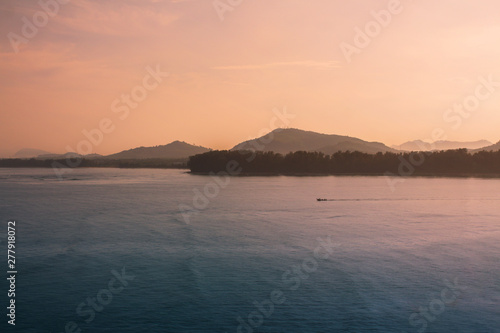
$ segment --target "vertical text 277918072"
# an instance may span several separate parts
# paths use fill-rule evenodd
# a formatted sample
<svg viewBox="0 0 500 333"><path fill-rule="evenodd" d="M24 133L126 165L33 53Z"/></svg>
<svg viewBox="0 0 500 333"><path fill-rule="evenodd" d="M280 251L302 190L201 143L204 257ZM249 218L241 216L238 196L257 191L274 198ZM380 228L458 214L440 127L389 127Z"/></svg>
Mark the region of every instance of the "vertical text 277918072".
<svg viewBox="0 0 500 333"><path fill-rule="evenodd" d="M8 241L7 250L7 264L8 268L7 275L7 279L9 282L9 288L7 293L9 300L9 305L7 308L8 314L7 312L8 322L11 325L15 325L16 313L16 306L15 301L16 293L16 273L17 275L16 266L15 250L16 234L16 221L9 221L8 224L7 237Z"/></svg>

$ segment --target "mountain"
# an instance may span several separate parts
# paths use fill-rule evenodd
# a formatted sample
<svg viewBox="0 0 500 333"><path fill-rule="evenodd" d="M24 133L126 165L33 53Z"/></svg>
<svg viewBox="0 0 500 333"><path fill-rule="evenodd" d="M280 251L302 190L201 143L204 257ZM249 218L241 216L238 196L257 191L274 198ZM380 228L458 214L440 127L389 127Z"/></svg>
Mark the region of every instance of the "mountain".
<svg viewBox="0 0 500 333"><path fill-rule="evenodd" d="M25 148L20 150L14 154L13 158L22 158L20 159L27 158L32 158L36 157L40 155L46 154L50 154L52 153L42 150L38 149L26 148Z"/></svg>
<svg viewBox="0 0 500 333"><path fill-rule="evenodd" d="M481 140L470 142L446 141L438 141L431 143L420 140L415 140L406 142L399 146L392 146L393 148L404 151L417 151L448 150L464 148L469 149L477 149L488 146L493 144L489 141L485 140Z"/></svg>
<svg viewBox="0 0 500 333"><path fill-rule="evenodd" d="M77 153L73 152L67 152L69 153L61 154L45 154L37 156L36 159L42 160L53 159L69 159L67 158L73 159L77 158L94 159L102 158L104 156L97 154L95 154L81 155Z"/></svg>
<svg viewBox="0 0 500 333"><path fill-rule="evenodd" d="M493 144L489 146L483 147L479 149L472 150L472 152L487 151L496 151L500 150L500 141L495 144Z"/></svg>
<svg viewBox="0 0 500 333"><path fill-rule="evenodd" d="M175 141L170 144L152 147L140 147L124 151L114 154L105 156L106 158L115 159L149 159L153 158L176 159L184 159L190 156L203 153L210 151L210 149L199 146L195 146L181 141Z"/></svg>
<svg viewBox="0 0 500 333"><path fill-rule="evenodd" d="M378 142L369 142L353 137L328 134L324 134L296 129L277 129L259 138L243 142L235 146L230 150L239 150L254 149L258 151L272 151L276 153L284 154L297 151L313 151L322 152L326 154L332 154L339 151L358 151L373 154L379 152L395 152L397 151Z"/></svg>

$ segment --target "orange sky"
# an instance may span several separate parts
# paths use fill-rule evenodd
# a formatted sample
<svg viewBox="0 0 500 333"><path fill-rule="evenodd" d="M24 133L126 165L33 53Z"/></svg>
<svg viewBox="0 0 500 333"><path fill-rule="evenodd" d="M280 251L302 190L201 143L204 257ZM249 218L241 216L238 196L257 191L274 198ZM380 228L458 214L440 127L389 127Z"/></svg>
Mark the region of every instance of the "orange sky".
<svg viewBox="0 0 500 333"><path fill-rule="evenodd" d="M93 148L93 152L107 154L134 147L166 144L176 139L213 148L230 148L241 141L257 136L273 116L273 108L284 108L296 116L289 126L319 132L354 136L365 140L396 144L415 139L430 139L433 129L442 128L449 140L500 140L500 84L493 83L491 92L486 98L487 87L480 87L480 77L500 82L500 2L493 0L474 1L439 0L388 0L242 0L239 5L231 6L227 0L218 0L218 13L212 0L80 0L54 6L55 0L44 0L51 15L45 14L37 1L2 1L0 5L0 113L0 156L8 156L23 148L37 148L61 154L86 138L82 132L98 128L102 119L110 119L113 128ZM148 67L170 73L124 117L124 111L115 112L123 95L140 92ZM479 88L482 98L472 112L445 111L455 104L473 100ZM369 28L369 45L356 44L357 27L362 31ZM358 50L347 59L341 49L347 45ZM39 25L35 34L24 25L33 23L34 15ZM380 23L376 23L373 11L378 13Z"/></svg>

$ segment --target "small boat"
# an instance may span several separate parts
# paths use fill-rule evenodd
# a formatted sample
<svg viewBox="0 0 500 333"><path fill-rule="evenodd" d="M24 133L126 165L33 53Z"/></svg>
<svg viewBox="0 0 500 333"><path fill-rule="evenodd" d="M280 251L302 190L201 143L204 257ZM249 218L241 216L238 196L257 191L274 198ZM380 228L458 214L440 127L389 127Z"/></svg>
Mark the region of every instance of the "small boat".
<svg viewBox="0 0 500 333"><path fill-rule="evenodd" d="M317 198L317 201L327 201L327 199L321 198Z"/></svg>

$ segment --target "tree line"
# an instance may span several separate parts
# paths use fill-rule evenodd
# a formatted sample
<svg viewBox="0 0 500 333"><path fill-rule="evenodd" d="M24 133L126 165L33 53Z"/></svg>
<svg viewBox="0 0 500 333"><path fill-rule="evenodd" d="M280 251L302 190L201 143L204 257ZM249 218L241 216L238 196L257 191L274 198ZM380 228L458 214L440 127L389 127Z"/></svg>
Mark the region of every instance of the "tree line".
<svg viewBox="0 0 500 333"><path fill-rule="evenodd" d="M479 175L500 177L500 152L483 151L472 154L465 149L430 152L386 153L369 154L356 151L338 152L330 155L319 152L310 152L302 151L292 152L284 155L272 152L238 151L212 151L190 157L188 161L184 159L82 159L76 164L74 159L0 159L0 167L58 167L104 167L127 168L189 168L193 173L202 174L216 173L230 169L230 174L263 175L281 174L286 175L353 175L357 174L406 176L415 175L431 175L470 176Z"/></svg>
<svg viewBox="0 0 500 333"><path fill-rule="evenodd" d="M405 176L416 175L490 175L500 176L500 151L492 152L483 151L471 155L465 148L456 150L438 151L433 152L383 153L371 154L354 151L339 152L329 155L319 152L296 151L284 155L272 152L238 151L212 151L190 157L188 163L191 172L202 174L217 173L226 170L229 163L239 166L239 174L328 174L335 175L348 174L401 175Z"/></svg>

